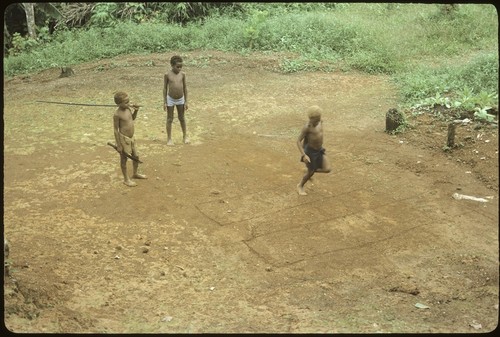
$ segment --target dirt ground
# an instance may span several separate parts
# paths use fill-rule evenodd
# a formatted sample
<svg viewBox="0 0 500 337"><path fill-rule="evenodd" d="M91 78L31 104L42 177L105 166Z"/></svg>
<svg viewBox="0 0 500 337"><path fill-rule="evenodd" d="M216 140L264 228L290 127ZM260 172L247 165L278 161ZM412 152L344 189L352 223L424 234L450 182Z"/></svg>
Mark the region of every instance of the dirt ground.
<svg viewBox="0 0 500 337"><path fill-rule="evenodd" d="M498 131L495 126L474 122L456 127L458 148L445 152L447 124L429 114L410 116L407 132L392 135L385 132L385 113L396 104L396 94L388 78L361 74L306 72L281 75L277 70L281 55L261 54L243 55L217 52L199 51L184 54L189 94L188 130L192 143L184 146L178 119L173 126L174 147L166 146L165 113L162 108L163 73L169 69L170 54L131 55L74 66L75 76L59 78L60 69L55 68L33 75L4 80L4 234L9 243L8 275L4 277L4 324L12 332L177 333L237 332L296 333L452 332L483 333L497 329L499 311L498 173ZM120 89L130 93L131 100L143 105L136 121L136 140L143 163L139 170L149 177L132 188L123 185L118 155L106 142L113 141L112 116L115 108L35 103L39 100L80 103L113 104L113 94ZM307 196L298 196L296 186L305 171L295 142L311 104L324 108L325 146L334 170L329 174L318 174L306 186ZM483 198L486 202L452 198L454 193Z"/></svg>

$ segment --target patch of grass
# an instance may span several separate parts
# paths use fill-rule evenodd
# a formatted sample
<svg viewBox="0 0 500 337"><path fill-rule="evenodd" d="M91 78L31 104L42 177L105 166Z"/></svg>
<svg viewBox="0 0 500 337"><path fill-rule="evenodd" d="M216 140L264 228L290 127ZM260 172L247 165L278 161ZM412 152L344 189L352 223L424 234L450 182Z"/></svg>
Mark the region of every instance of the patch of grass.
<svg viewBox="0 0 500 337"><path fill-rule="evenodd" d="M495 7L487 4L459 4L452 10L442 4L339 3L243 3L240 11L233 12L215 11L202 21L194 21L182 25L156 20L137 22L121 20L108 27L93 27L71 31L62 30L42 42L33 43L20 37L16 39L15 52L4 58L4 76L36 72L47 68L67 66L124 54L159 53L173 50L188 51L197 49L230 51L248 55L251 51L274 52L294 52L298 58L280 60L281 70L286 73L300 71L330 71L334 69L357 70L369 73L392 75L400 91L402 103L413 105L439 95L457 101L465 87L469 89L477 104L484 106L498 106L498 15Z"/></svg>
<svg viewBox="0 0 500 337"><path fill-rule="evenodd" d="M477 106L484 106L488 105L498 106L498 55L491 53L489 54L478 54L465 65L454 65L444 66L437 68L431 68L423 65L397 74L394 78L400 89L402 101L408 105L413 105L417 103L430 105L433 104L452 105L456 107L462 106L464 108L471 109Z"/></svg>

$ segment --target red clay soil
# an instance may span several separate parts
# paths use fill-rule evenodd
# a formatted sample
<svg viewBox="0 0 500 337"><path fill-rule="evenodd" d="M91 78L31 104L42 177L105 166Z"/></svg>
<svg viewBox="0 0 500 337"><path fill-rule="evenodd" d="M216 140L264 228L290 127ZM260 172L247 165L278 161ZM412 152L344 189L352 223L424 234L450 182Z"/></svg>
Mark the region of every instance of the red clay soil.
<svg viewBox="0 0 500 337"><path fill-rule="evenodd" d="M447 125L429 113L409 118L410 127L405 132L393 135L385 133L385 113L398 104L395 90L387 77L337 72L278 73L279 57L259 54L246 55L199 51L183 54L189 93L189 109L186 115L191 144L184 146L178 119L173 124L174 147L166 146L165 115L162 106L163 73L169 69L170 54L130 55L74 66L74 76L59 78L60 69L51 69L34 75L4 79L4 234L9 243L8 274L4 280L4 324L12 332L104 333L319 332L344 333L482 333L494 330L498 323L499 279L498 211L498 132L496 126L475 122L457 127L457 148L445 152ZM36 103L36 100L113 104L113 94L120 89L129 93L131 100L143 105L136 120L136 139L142 162L139 170L149 177L133 188L124 186L117 152L106 143L114 140L112 118L114 108ZM334 171L316 175L306 186L307 196L298 196L296 186L305 170L295 140L307 119L306 108L317 104L324 110L325 147ZM452 198L455 193L485 199L481 201Z"/></svg>

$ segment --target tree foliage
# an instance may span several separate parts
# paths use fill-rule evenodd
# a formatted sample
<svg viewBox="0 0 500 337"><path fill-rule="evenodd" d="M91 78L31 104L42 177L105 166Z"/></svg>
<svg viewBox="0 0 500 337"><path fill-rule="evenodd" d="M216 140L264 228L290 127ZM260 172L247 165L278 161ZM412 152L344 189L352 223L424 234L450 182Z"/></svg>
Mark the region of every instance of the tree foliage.
<svg viewBox="0 0 500 337"><path fill-rule="evenodd" d="M15 41L24 45L30 45L34 43L22 41L24 39L37 39L37 32L46 29L50 34L55 30L69 30L81 28L100 27L110 27L115 25L119 22L129 21L137 23L148 22L161 22L185 25L190 22L202 20L213 13L220 12L242 11L242 3L222 2L64 2L62 3L16 3L8 6L4 14L4 52L7 53L12 48Z"/></svg>
<svg viewBox="0 0 500 337"><path fill-rule="evenodd" d="M65 3L61 4L61 9L64 19L61 23L70 28L88 27L93 25L104 26L111 26L115 24L119 21L130 21L139 23L147 21L185 24L194 21L203 19L215 11L224 10L234 11L241 10L241 4L228 2L122 2L124 3L116 2L113 3L103 2L101 3Z"/></svg>
<svg viewBox="0 0 500 337"><path fill-rule="evenodd" d="M47 31L59 20L61 20L62 16L56 4L39 2L41 3L15 3L8 6L4 12L4 54L13 44L13 39L17 37L18 39L27 33L27 39L37 39L38 31L46 29Z"/></svg>

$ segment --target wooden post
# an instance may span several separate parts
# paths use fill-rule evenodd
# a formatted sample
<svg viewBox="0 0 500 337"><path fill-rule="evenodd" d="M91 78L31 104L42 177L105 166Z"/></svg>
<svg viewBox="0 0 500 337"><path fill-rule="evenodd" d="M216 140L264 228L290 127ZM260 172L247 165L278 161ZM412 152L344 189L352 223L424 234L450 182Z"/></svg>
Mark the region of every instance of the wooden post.
<svg viewBox="0 0 500 337"><path fill-rule="evenodd" d="M453 148L455 144L454 142L456 125L454 122L452 122L448 124L447 142L447 146L450 148Z"/></svg>

